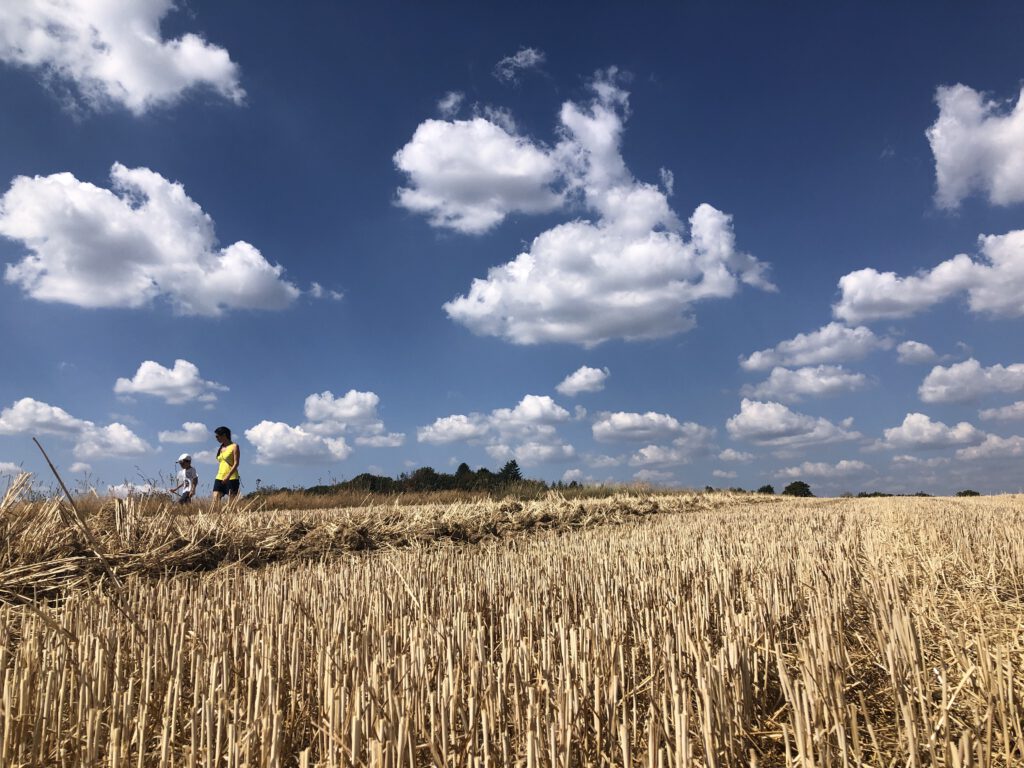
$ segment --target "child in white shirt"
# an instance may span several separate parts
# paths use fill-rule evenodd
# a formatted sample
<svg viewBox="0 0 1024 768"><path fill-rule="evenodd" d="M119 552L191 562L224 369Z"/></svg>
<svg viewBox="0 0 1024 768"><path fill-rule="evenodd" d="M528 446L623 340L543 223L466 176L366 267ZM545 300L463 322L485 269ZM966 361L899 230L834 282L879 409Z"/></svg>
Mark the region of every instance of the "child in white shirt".
<svg viewBox="0 0 1024 768"><path fill-rule="evenodd" d="M175 488L171 489L172 494L180 492L178 500L179 504L186 504L190 502L195 493L198 482L198 476L196 470L191 465L191 456L188 454L182 454L176 462L182 467L177 476L178 484Z"/></svg>

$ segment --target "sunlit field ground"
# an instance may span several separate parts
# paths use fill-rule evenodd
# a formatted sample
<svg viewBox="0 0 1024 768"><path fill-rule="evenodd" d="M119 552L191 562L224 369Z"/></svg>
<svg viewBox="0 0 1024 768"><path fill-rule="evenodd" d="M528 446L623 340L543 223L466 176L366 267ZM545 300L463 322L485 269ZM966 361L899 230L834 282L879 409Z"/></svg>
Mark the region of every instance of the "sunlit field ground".
<svg viewBox="0 0 1024 768"><path fill-rule="evenodd" d="M1024 764L1024 511L1021 497L844 499L827 501L719 493L400 506L383 504L350 509L298 511L175 509L120 502L76 512L55 502L7 503L0 517L0 706L0 766L224 766L618 766L1007 766Z"/></svg>

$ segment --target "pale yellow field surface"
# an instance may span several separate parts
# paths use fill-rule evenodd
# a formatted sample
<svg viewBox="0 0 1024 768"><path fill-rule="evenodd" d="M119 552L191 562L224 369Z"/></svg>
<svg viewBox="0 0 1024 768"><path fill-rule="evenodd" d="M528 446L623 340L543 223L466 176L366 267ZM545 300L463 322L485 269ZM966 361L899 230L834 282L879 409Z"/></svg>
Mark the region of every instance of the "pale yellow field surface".
<svg viewBox="0 0 1024 768"><path fill-rule="evenodd" d="M52 504L11 505L3 511L4 559L0 566L0 766L1003 766L1024 765L1024 497L791 500L749 495L688 495L467 505L462 510L378 508L255 515L251 512L144 515L128 504L86 520L90 535L76 533L76 521ZM200 557L203 545L220 553L209 562Z"/></svg>

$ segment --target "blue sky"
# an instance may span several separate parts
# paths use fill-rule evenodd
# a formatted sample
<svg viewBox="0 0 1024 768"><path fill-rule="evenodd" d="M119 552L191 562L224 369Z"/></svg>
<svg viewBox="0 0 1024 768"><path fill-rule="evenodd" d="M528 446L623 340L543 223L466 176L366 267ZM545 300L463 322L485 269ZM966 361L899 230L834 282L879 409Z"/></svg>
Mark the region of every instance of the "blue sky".
<svg viewBox="0 0 1024 768"><path fill-rule="evenodd" d="M1024 9L1011 3L791 4L515 4L296 4L144 0L112 6L28 0L0 9L0 319L5 351L0 387L0 472L45 470L30 438L37 435L69 476L100 488L169 474L180 452L196 454L202 489L210 487L213 427L231 426L242 447L243 484L305 485L369 471L393 475L424 464L449 472L460 462L495 468L514 456L530 477L572 480L754 487L803 479L823 495L865 489L1018 491L1024 447L1024 351L1019 340L1024 306L1024 59L1019 55Z"/></svg>

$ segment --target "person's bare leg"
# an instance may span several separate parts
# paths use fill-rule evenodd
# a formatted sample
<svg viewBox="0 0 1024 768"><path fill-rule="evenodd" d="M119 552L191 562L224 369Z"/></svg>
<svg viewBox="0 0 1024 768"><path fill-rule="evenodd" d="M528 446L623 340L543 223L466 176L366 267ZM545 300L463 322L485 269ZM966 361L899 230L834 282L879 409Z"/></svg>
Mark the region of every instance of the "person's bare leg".
<svg viewBox="0 0 1024 768"><path fill-rule="evenodd" d="M218 491L214 491L212 494L212 499L215 505L219 505L222 495L222 493Z"/></svg>

